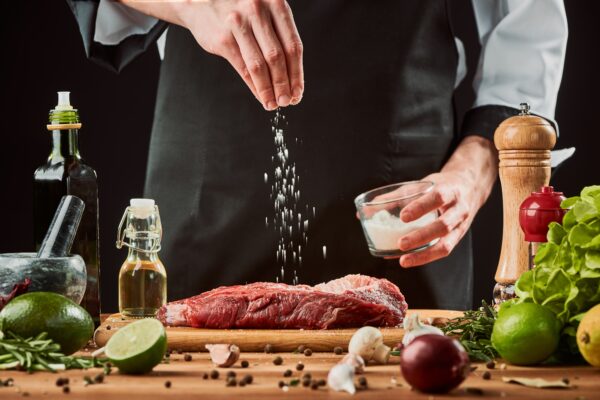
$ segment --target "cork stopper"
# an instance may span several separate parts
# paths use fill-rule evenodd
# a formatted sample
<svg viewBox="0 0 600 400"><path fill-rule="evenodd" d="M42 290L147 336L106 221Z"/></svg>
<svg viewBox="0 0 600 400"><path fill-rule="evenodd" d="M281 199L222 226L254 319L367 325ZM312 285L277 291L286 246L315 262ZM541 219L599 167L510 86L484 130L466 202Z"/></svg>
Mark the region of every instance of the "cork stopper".
<svg viewBox="0 0 600 400"><path fill-rule="evenodd" d="M548 121L538 116L530 114L530 108L528 103L520 103L521 112L517 115L504 120L497 128L494 135L494 142L498 150L551 150L554 146L556 142L556 134L554 129Z"/></svg>

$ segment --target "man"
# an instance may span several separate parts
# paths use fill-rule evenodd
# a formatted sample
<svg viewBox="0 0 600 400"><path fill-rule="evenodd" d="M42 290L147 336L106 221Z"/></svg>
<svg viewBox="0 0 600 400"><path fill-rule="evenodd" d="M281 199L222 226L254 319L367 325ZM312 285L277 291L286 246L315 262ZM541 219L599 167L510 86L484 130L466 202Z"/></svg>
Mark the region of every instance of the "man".
<svg viewBox="0 0 600 400"><path fill-rule="evenodd" d="M282 106L289 123L284 132L301 178L302 200L316 206L298 274L302 283L314 283L354 272L386 277L400 286L412 307L469 308L471 304L473 268L469 228L477 212L488 197L498 172L496 154L491 138L498 123L515 112L514 105L527 100L536 112L549 118L553 116L566 47L567 28L564 8L560 0L480 0L473 2L482 48L475 86L477 98L460 131L454 128L453 90L460 79L464 56L454 37L448 15L449 2L438 0L390 0L374 2L355 0L221 0L189 2L128 0L118 3L70 0L89 57L117 71L158 39L169 22L161 70L145 190L160 205L165 233L162 255L169 273L169 297L173 299L191 295L218 285L275 279L277 236L264 222L274 214L268 188L262 176L272 168L273 141L269 111ZM351 200L361 192L384 184L423 178L435 182L435 189L402 211L406 222L433 210L440 210L440 220L399 240L401 250L416 248L439 237L437 244L423 251L402 256L399 263L370 257Z"/></svg>

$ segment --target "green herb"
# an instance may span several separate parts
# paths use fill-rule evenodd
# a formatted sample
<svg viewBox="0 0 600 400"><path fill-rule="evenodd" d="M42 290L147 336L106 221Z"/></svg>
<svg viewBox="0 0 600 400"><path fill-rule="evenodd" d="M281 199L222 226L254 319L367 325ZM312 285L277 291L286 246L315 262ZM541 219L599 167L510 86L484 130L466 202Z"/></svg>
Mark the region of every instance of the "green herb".
<svg viewBox="0 0 600 400"><path fill-rule="evenodd" d="M60 352L60 345L52 340L47 338L47 333L42 333L34 338L29 338L25 339L10 332L0 335L0 370L21 369L29 372L38 371L46 371L55 372L59 370L72 369L84 369L101 366L105 361L94 358L73 356L66 356Z"/></svg>
<svg viewBox="0 0 600 400"><path fill-rule="evenodd" d="M569 210L564 217L562 225L554 222L549 225L548 242L541 245L534 260L535 268L522 274L515 286L515 291L519 298L517 302L532 302L543 305L555 313L564 326L561 347L562 351L574 354L579 353L575 344L575 335L578 324L586 311L596 304L600 303L600 186L590 186L583 189L580 196L568 198L561 203L561 207Z"/></svg>
<svg viewBox="0 0 600 400"><path fill-rule="evenodd" d="M463 316L449 320L446 324L439 328L447 335L452 336L456 336L467 352L472 360L485 361L490 361L499 356L491 343L491 336L494 324L497 314L493 307L482 300L482 305L478 310L466 311Z"/></svg>

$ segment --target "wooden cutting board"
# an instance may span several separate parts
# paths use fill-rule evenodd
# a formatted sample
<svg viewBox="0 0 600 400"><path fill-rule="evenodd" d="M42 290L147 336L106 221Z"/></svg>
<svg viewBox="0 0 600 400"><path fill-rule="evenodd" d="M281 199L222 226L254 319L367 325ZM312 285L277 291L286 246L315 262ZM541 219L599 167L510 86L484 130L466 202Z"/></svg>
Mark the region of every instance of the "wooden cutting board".
<svg viewBox="0 0 600 400"><path fill-rule="evenodd" d="M271 344L274 350L279 352L296 350L299 345L304 345L315 351L323 351L330 352L334 347L338 346L346 350L349 340L357 329L308 330L238 329L203 329L184 327L167 327L167 337L169 348L181 351L206 351L205 344L216 343L227 343L236 344L242 351L253 352L262 352L266 344ZM97 346L101 347L105 345L110 337L120 328L136 320L123 317L119 314L111 314L96 331L94 337ZM443 310L409 310L408 315L418 313L421 320L435 324L447 319L462 315L461 311ZM394 346L402 340L405 331L401 328L381 328L385 343L389 346Z"/></svg>

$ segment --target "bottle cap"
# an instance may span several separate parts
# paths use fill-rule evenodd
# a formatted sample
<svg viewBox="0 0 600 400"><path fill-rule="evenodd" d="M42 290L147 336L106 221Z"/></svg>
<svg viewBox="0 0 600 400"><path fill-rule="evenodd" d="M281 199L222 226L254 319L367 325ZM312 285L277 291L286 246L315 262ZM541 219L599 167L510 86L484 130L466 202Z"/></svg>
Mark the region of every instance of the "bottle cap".
<svg viewBox="0 0 600 400"><path fill-rule="evenodd" d="M155 208L155 201L152 199L139 198L135 198L130 200L130 209L135 217L140 219L147 218L154 212Z"/></svg>
<svg viewBox="0 0 600 400"><path fill-rule="evenodd" d="M519 214L519 223L525 235L525 240L529 242L547 242L548 225L552 222L556 222L561 223L564 216L568 210L560 208L560 204L565 198L562 192L556 192L552 186L543 186L539 192L534 192L521 203Z"/></svg>
<svg viewBox="0 0 600 400"><path fill-rule="evenodd" d="M70 103L70 92L66 91L59 91L58 94L58 103L56 107L55 106L55 110L62 111L69 110L73 110L73 108Z"/></svg>

